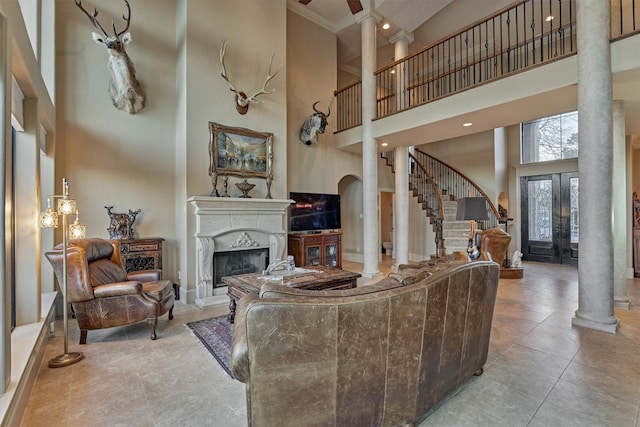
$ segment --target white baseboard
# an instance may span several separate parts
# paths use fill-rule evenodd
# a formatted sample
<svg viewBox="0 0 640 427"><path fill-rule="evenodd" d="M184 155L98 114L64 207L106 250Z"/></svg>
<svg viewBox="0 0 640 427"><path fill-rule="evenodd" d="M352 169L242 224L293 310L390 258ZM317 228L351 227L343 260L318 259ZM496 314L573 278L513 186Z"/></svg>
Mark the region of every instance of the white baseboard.
<svg viewBox="0 0 640 427"><path fill-rule="evenodd" d="M356 253L344 252L342 254L343 261L344 260L352 262L363 263L364 261L364 255L360 253Z"/></svg>

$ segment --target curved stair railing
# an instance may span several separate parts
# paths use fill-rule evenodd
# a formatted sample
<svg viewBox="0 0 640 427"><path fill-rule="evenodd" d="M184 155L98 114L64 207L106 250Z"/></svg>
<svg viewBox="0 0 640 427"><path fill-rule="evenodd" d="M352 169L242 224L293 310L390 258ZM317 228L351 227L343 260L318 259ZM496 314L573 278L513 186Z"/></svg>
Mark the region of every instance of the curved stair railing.
<svg viewBox="0 0 640 427"><path fill-rule="evenodd" d="M444 218L444 211L442 195L431 175L423 163L409 152L410 167L409 180L409 189L428 217L435 233L436 252L436 257L445 252L444 241L442 233L442 222ZM392 167L392 170L395 174L395 151L391 151L381 153L381 157L386 159L386 164Z"/></svg>
<svg viewBox="0 0 640 427"><path fill-rule="evenodd" d="M416 149L413 154L409 153L410 168L409 179L409 189L422 207L434 228L437 257L445 253L445 245L443 235L444 207L443 201L453 201L463 197L483 197L487 203L488 220L478 221L479 228L485 229L497 227L500 222L504 222L506 218L502 217L494 204L484 191L474 182L465 175L449 165L420 150ZM380 157L385 158L387 165L392 166L392 170L395 174L395 151L382 152Z"/></svg>
<svg viewBox="0 0 640 427"><path fill-rule="evenodd" d="M442 223L444 219L444 209L442 195L429 171L421 161L409 152L410 162L409 189L413 192L413 196L417 198L423 209L431 220L434 227L436 250L436 257L440 256L440 254L444 255L445 252Z"/></svg>
<svg viewBox="0 0 640 427"><path fill-rule="evenodd" d="M478 221L482 229L494 228L498 226L499 222L504 220L499 211L491 200L483 190L478 185L465 175L451 166L422 151L415 149L415 156L425 167L429 171L432 178L443 195L447 195L452 200L456 200L463 197L483 197L487 203L487 212L489 219L482 221Z"/></svg>

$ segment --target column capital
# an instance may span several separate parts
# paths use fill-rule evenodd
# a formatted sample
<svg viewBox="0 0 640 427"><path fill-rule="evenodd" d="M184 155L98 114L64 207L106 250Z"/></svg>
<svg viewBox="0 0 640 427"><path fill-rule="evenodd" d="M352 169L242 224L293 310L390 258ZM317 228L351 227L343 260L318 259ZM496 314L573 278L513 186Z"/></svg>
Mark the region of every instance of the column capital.
<svg viewBox="0 0 640 427"><path fill-rule="evenodd" d="M403 29L401 30L400 30L394 34L388 39L390 43L394 44L400 41L406 40L408 44L414 41L414 33L412 32L407 32L407 31Z"/></svg>
<svg viewBox="0 0 640 427"><path fill-rule="evenodd" d="M367 12L362 12L356 18L356 23L361 24L366 20L368 19L372 19L377 23L381 22L383 18L383 16L378 13L374 11L371 11Z"/></svg>

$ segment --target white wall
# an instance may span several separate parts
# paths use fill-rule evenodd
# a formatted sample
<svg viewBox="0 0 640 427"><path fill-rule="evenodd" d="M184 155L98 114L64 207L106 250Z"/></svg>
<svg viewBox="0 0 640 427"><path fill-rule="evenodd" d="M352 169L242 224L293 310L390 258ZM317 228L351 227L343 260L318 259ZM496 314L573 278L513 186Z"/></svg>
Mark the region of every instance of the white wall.
<svg viewBox="0 0 640 427"><path fill-rule="evenodd" d="M346 175L362 176L362 163L360 154L337 150L334 145L333 122L337 114L333 93L336 88L336 36L323 28L292 12L287 12L287 19L287 97L288 191L296 191L337 193L339 180ZM317 142L307 146L299 140L299 130L306 119L314 112L312 106L316 101L320 101L316 108L326 113L330 106L332 110L325 133L318 135Z"/></svg>
<svg viewBox="0 0 640 427"><path fill-rule="evenodd" d="M287 132L286 124L287 68L286 33L286 0L261 1L257 0L218 0L213 2L204 0L186 2L185 21L178 23L179 29L184 28L186 32L177 34L178 40L184 37L185 81L179 84L185 88L179 94L184 111L185 133L177 136L176 146L185 148L185 164L176 168L181 171L184 166L184 177L178 177L185 196L210 195L212 184L209 176L208 121L274 134L273 147L274 154L272 194L273 198L285 198L287 194ZM176 210L186 212L186 230L180 230L179 242L181 281L182 289L188 289L188 303L195 299L195 221L192 208L184 200L176 200ZM246 115L241 115L236 111L234 97L227 84L220 76L219 51L223 39L228 40L225 62L227 75L237 89L252 95L261 89L267 75L270 59L274 53L273 71L282 65L278 75L270 81L268 89L275 89L274 93L260 96L264 103L251 105ZM248 179L257 186L250 195L257 198L266 197L266 181L261 179ZM229 178L229 187L233 197L240 194L234 185L238 178ZM218 181L218 188L222 189L222 180Z"/></svg>
<svg viewBox="0 0 640 427"><path fill-rule="evenodd" d="M175 265L170 248L176 244L176 233L174 219L175 167L174 163L176 90L175 85L176 64L175 29L175 2L168 0L138 0L131 3L132 13L130 28L132 42L127 47L127 51L137 70L137 77L146 92L146 108L134 115L117 110L110 101L107 90L109 81L108 55L105 47L94 42L90 35L94 29L85 15L71 2L57 2L56 14L57 78L56 86L57 126L55 159L56 163L56 190L60 191L60 179L65 176L69 181L70 194L77 200L81 221L87 226L87 236L108 238L109 219L105 207L112 204L114 212L142 209L135 223L136 237L163 237L167 239L164 263L165 279L175 279ZM103 27L110 28L113 19L118 30L123 28L122 15L127 11L123 2L101 2L96 4ZM88 9L94 6L85 4Z"/></svg>
<svg viewBox="0 0 640 427"><path fill-rule="evenodd" d="M336 36L323 28L292 12L287 12L287 19L287 175L288 191L293 191L341 194L341 205L343 258L358 262L363 250L362 220L359 216L362 212L362 162L360 154L336 149L334 141L334 120L337 114L333 93L336 88L337 75L336 56ZM329 123L324 134L319 134L316 142L308 146L299 140L299 131L303 123L314 112L312 106L315 101L320 101L316 108L326 113L331 108L332 112L328 119Z"/></svg>
<svg viewBox="0 0 640 427"><path fill-rule="evenodd" d="M495 173L493 168L494 162L493 130L487 132L483 132L462 137L445 140L435 143L418 146L419 149L435 157L439 160L455 168L460 172L470 178L477 184L486 191L489 196L493 196L493 189L495 185L494 177ZM497 204L497 195L492 201Z"/></svg>

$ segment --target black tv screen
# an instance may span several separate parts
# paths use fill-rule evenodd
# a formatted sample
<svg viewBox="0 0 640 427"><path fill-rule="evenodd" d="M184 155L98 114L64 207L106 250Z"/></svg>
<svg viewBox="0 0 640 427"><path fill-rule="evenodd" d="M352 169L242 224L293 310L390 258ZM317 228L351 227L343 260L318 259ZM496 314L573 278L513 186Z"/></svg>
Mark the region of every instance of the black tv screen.
<svg viewBox="0 0 640 427"><path fill-rule="evenodd" d="M290 205L290 232L332 230L341 228L340 199L340 195L330 194L304 193L295 192L291 192L289 197L296 202Z"/></svg>

